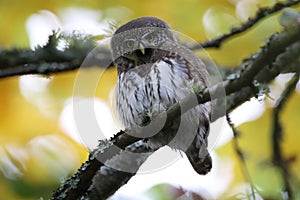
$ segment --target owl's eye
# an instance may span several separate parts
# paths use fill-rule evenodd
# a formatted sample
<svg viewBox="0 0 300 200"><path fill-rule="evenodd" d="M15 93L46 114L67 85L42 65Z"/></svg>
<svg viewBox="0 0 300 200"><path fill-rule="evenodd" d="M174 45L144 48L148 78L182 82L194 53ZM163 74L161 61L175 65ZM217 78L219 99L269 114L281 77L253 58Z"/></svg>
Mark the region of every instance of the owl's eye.
<svg viewBox="0 0 300 200"><path fill-rule="evenodd" d="M125 45L126 47L131 49L131 47L132 49L134 45L134 41L130 40L126 40L128 41L125 41Z"/></svg>
<svg viewBox="0 0 300 200"><path fill-rule="evenodd" d="M147 35L146 34L145 39L150 42L154 40L155 36L154 38L154 33L151 33Z"/></svg>

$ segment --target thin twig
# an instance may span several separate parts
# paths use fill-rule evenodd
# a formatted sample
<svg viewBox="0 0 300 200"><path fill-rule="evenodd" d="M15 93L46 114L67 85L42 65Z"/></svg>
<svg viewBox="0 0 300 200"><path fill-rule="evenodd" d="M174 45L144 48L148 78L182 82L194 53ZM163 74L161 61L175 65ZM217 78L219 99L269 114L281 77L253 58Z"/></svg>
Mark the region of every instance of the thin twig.
<svg viewBox="0 0 300 200"><path fill-rule="evenodd" d="M283 137L283 132L279 117L286 103L290 96L293 92L299 80L299 75L297 72L288 83L286 88L283 92L280 98L277 102L277 106L274 108L273 113L273 129L272 133L273 149L273 163L277 166L279 167L282 172L282 177L284 181L285 190L287 194L289 199L293 199L293 192L290 183L291 176L291 172L289 170L289 164L284 157L283 154L281 146L282 141Z"/></svg>
<svg viewBox="0 0 300 200"><path fill-rule="evenodd" d="M239 146L238 142L238 138L240 134L238 130L235 127L233 123L232 123L230 118L228 114L226 114L226 118L229 125L232 130L233 134L233 147L241 163L241 169L243 174L245 178L249 183L251 188L251 195L253 199L253 200L257 199L255 197L255 189L252 181L251 178L247 165L247 163L241 148Z"/></svg>
<svg viewBox="0 0 300 200"><path fill-rule="evenodd" d="M289 7L294 6L300 3L300 0L295 0L297 1L288 1L284 3L279 2L270 8L260 8L258 12L256 13L255 17L251 18L246 22L240 26L238 27L234 27L232 28L230 33L224 34L221 36L217 38L210 41L205 42L188 47L191 49L194 50L205 48L205 49L212 48L219 48L224 41L229 39L237 35L238 34L242 33L251 28L255 25L260 21L266 17L268 17L273 14L285 8Z"/></svg>

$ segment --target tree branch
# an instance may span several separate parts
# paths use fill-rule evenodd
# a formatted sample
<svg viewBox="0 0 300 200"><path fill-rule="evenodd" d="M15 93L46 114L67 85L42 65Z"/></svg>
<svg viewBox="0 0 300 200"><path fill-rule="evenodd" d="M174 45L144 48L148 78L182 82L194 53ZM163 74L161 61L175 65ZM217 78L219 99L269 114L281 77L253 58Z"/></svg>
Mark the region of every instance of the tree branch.
<svg viewBox="0 0 300 200"><path fill-rule="evenodd" d="M230 118L228 114L226 116L227 121L229 125L232 130L233 134L233 147L242 165L242 172L245 177L245 179L249 182L251 189L251 193L248 198L250 199L252 198L253 200L257 199L255 197L255 189L252 181L251 178L247 165L246 160L243 153L242 149L239 146L238 142L238 138L240 135L239 131L235 128L233 123L232 123Z"/></svg>
<svg viewBox="0 0 300 200"><path fill-rule="evenodd" d="M112 61L110 51L108 48L97 48L96 42L89 36L85 36L75 33L70 36L54 32L49 37L47 44L43 47L39 46L34 50L26 50L12 49L10 50L0 49L0 78L3 78L18 75L35 74L46 75L73 70L81 67L100 66L109 67L107 66L112 66ZM81 65L91 50L93 50L93 58L89 58L89 63L85 63L85 66Z"/></svg>
<svg viewBox="0 0 300 200"><path fill-rule="evenodd" d="M229 39L241 33L243 33L251 28L255 25L260 21L266 17L268 17L273 14L285 8L289 7L294 6L300 3L300 1L298 0L290 1L289 1L282 3L279 2L270 8L260 8L258 12L256 13L255 17L251 18L246 22L240 26L231 28L231 32L223 35L213 40L202 43L188 47L191 49L194 50L205 48L205 49L212 48L219 48L224 41Z"/></svg>
<svg viewBox="0 0 300 200"><path fill-rule="evenodd" d="M88 64L87 66L82 66L83 61L91 50L97 46L94 40L89 36L85 36L75 33L71 36L60 34L54 32L49 38L48 43L42 47L38 47L34 50L26 50L12 49L10 50L0 49L0 78L2 78L19 75L32 74L36 74L47 75L77 69L81 67L97 66L106 67L113 66L109 48L104 47L97 49L97 53L93 52L95 55L93 62ZM299 4L300 0L293 0L283 3L276 3L272 8L261 8L254 18L249 19L246 23L239 27L232 28L231 32L213 40L196 45L190 46L191 50L196 50L206 48L218 48L225 41L249 29L266 17L283 9L289 7Z"/></svg>
<svg viewBox="0 0 300 200"><path fill-rule="evenodd" d="M92 183L93 178L101 167L105 166L103 161L109 160L120 152L120 148L122 150L140 140L139 138L133 137L131 135L127 134L123 131L121 131L112 138L108 140L104 140L100 142L97 148L91 152L87 161L83 163L79 170L70 178L59 188L53 194L51 199L55 200L60 199L67 199L71 200L73 199L77 199L85 195L86 195L88 189Z"/></svg>
<svg viewBox="0 0 300 200"><path fill-rule="evenodd" d="M285 59L292 54L296 55L294 61L299 56L300 48L300 27L298 26L293 32L285 31L279 34L274 34L260 51L252 56L242 64L241 71L233 76L230 77L226 80L209 88L204 89L201 93L197 94L199 104L212 100L219 100L217 99L211 99L211 96L219 96L217 95L224 87L229 101L229 107L227 107L226 113L228 113L234 108L243 102L254 96L263 88L262 85L267 84L283 71L283 66L291 65L291 60ZM124 175L123 172L119 174L114 171L110 173L105 172L103 175L103 164L100 165L101 169L98 171L99 167L99 163L96 167L92 167L94 158L98 156L106 157L99 159L105 163L105 161L114 155L120 153L113 150L116 146L122 149L129 145L133 144L142 139L131 137L129 132L128 134L120 134L115 137L103 145L100 144L98 148L91 154L93 159L88 161L89 165L88 169L84 163L83 169L78 169L80 173L85 174L85 173L94 175L97 173L97 177L106 177L107 174L110 174L110 179L105 179L99 178L86 180L83 185L83 188L76 184L75 187L67 182L63 187L63 189L56 192L53 197L55 199L66 199L64 198L56 198L68 196L71 193L75 192L76 196L72 196L72 198L86 196L87 190L85 189L91 186L93 187L88 190L93 191L97 184L101 184L97 181L105 180L105 184L112 186L114 190L122 185L120 182L125 184L134 173ZM167 128L170 123L183 114L181 108L184 107L184 112L196 106L190 103L190 97L187 97L180 102L173 105L166 113L161 113L167 115L167 120L164 128ZM77 182L81 183L81 179L75 175L70 179L73 179L72 183ZM297 66L294 65L295 69L290 67L289 71L298 71ZM107 193L100 193L104 195L111 195L111 190ZM111 152L113 153L105 156L105 152ZM125 178L120 181L120 176ZM113 187L112 183L118 183ZM67 191L66 188L72 188ZM98 189L97 194L99 194L99 188ZM215 118L221 117L221 115ZM62 193L65 195L60 195Z"/></svg>
<svg viewBox="0 0 300 200"><path fill-rule="evenodd" d="M282 177L284 181L285 190L288 196L286 197L289 199L293 199L294 197L292 189L290 184L291 176L292 178L291 173L289 170L289 164L282 154L281 141L282 143L283 136L283 132L281 123L279 118L283 108L290 95L292 94L299 80L299 73L296 73L292 78L287 85L286 89L283 92L274 109L273 114L273 129L272 133L273 147L273 161L275 165L277 165L282 172Z"/></svg>
<svg viewBox="0 0 300 200"><path fill-rule="evenodd" d="M119 166L121 162L124 167L126 167L126 171L116 167L113 168L109 166L102 166L97 174L94 178L91 186L88 191L86 196L91 200L95 199L96 200L100 197L103 199L107 199L111 195L123 185L127 183L131 177L135 175L142 163L150 156L154 149L150 149L145 142L138 142L125 149L130 152L139 153L133 155L125 151L122 151L110 160L110 165L112 166L117 163Z"/></svg>

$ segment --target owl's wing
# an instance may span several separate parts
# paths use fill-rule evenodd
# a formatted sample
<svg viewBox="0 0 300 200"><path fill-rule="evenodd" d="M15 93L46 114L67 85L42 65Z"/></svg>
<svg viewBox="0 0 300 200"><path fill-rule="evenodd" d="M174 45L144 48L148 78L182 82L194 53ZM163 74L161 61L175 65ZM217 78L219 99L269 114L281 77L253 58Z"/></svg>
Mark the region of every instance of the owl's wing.
<svg viewBox="0 0 300 200"><path fill-rule="evenodd" d="M196 172L200 174L205 174L209 172L212 166L212 161L207 149L207 140L210 129L210 123L211 103L209 102L202 105L199 105L182 115L180 119L180 124L175 137L174 147L185 151L188 158ZM194 92L194 87L200 86L208 86L208 74L204 64L193 54L184 57L176 53L171 53L159 62L155 64L161 73L161 82L167 86L171 86L173 88L173 92L179 99L183 98L188 94ZM193 52L185 51L181 53L191 53Z"/></svg>

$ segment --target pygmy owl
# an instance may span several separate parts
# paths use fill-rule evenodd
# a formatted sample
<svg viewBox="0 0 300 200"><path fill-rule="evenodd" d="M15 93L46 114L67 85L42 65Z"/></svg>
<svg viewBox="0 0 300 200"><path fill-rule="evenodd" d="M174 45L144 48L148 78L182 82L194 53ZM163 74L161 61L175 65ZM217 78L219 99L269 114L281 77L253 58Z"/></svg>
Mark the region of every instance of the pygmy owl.
<svg viewBox="0 0 300 200"><path fill-rule="evenodd" d="M159 113L166 110L172 105L195 91L194 88L200 86L205 87L209 85L208 74L206 67L194 53L180 45L170 28L164 21L154 17L143 17L133 20L118 28L112 37L111 44L112 54L118 73L118 80L116 90L116 102L118 114L126 129L132 130L138 127L148 126L147 122L154 120ZM146 142L153 147L158 146L163 143L164 138L172 137L171 141L168 145L172 148L184 151L191 164L197 173L202 174L208 173L212 167L211 158L207 150L207 138L209 133L211 106L210 102L198 106L181 115L180 119L176 119L168 128L160 129L164 126L156 125L151 128L153 134L159 133L162 137L153 137Z"/></svg>

